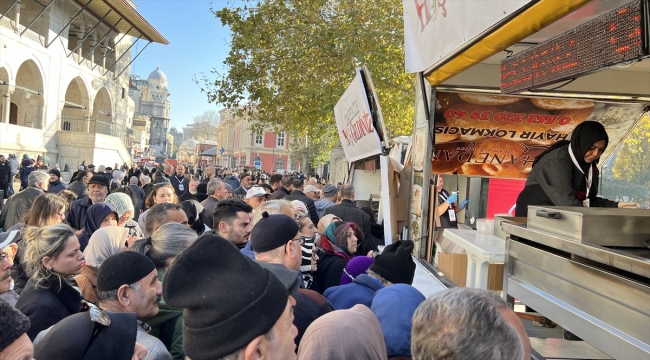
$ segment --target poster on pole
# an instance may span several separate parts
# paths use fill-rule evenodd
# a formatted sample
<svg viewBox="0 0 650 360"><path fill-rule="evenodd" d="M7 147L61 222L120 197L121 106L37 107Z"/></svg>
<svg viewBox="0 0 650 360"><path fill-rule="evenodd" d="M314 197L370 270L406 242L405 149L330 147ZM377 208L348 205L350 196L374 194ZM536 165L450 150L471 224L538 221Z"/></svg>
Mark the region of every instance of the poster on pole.
<svg viewBox="0 0 650 360"><path fill-rule="evenodd" d="M368 100L368 94L365 88L364 83L363 75L360 68L356 68L356 76L335 106L334 109L338 133L347 159L349 163L383 153L380 137L374 125L374 121Z"/></svg>
<svg viewBox="0 0 650 360"><path fill-rule="evenodd" d="M532 0L406 0L402 2L404 14L405 56L406 71L410 73L422 72L443 62L449 55L453 55L464 46L490 31L496 25L510 18L527 5L533 2Z"/></svg>

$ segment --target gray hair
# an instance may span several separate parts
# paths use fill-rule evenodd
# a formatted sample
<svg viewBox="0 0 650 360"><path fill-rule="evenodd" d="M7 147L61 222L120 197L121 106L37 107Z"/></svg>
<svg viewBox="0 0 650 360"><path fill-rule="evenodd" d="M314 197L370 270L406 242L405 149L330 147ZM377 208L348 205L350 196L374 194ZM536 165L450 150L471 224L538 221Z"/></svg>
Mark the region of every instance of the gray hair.
<svg viewBox="0 0 650 360"><path fill-rule="evenodd" d="M173 203L163 203L159 204L156 204L149 209L145 221L145 230L146 234L150 236L154 233L154 229L158 226L160 226L168 222L168 211L174 211L172 210L182 211L181 205Z"/></svg>
<svg viewBox="0 0 650 360"><path fill-rule="evenodd" d="M118 289L113 289L115 290L101 291L97 291L97 296L98 302L114 300L117 301L118 299ZM135 291L139 291L141 288L139 281L138 282L131 284L127 285Z"/></svg>
<svg viewBox="0 0 650 360"><path fill-rule="evenodd" d="M150 238L140 239L134 242L129 248L130 251L140 252L150 258L154 263L157 268L166 268L168 260L177 256L194 242L198 237L197 232L185 225L177 223L166 223L161 226Z"/></svg>
<svg viewBox="0 0 650 360"><path fill-rule="evenodd" d="M282 209L287 208L293 210L292 206L290 202L286 200L277 199L275 200L271 200L261 204L255 210L254 214L251 221L251 228L253 228L258 221L262 218L262 213L266 211L269 214L278 214L282 213Z"/></svg>
<svg viewBox="0 0 650 360"><path fill-rule="evenodd" d="M214 195L215 191L216 191L222 188L222 184L226 184L222 180L215 178L211 180L210 180L207 185L207 194L211 196Z"/></svg>
<svg viewBox="0 0 650 360"><path fill-rule="evenodd" d="M48 173L41 171L33 171L29 174L28 179L28 186L37 187L39 187L40 182L41 183L45 183L46 185L49 181L50 177Z"/></svg>
<svg viewBox="0 0 650 360"><path fill-rule="evenodd" d="M340 187L339 191L340 197L344 199L352 199L354 196L355 190L352 184L344 184Z"/></svg>
<svg viewBox="0 0 650 360"><path fill-rule="evenodd" d="M524 349L522 340L514 327L510 325L498 311L500 309L508 309L506 303L494 293L489 291L462 287L450 289L436 294L424 301L416 310L413 317L411 340L411 351L413 360L436 359L452 359L521 360L524 356Z"/></svg>
<svg viewBox="0 0 650 360"><path fill-rule="evenodd" d="M125 173L122 171L118 170L114 170L113 173L113 179L114 179L119 183L121 183L123 180L125 176Z"/></svg>
<svg viewBox="0 0 650 360"><path fill-rule="evenodd" d="M107 168L103 165L99 165L98 168L98 172L104 172L106 169Z"/></svg>

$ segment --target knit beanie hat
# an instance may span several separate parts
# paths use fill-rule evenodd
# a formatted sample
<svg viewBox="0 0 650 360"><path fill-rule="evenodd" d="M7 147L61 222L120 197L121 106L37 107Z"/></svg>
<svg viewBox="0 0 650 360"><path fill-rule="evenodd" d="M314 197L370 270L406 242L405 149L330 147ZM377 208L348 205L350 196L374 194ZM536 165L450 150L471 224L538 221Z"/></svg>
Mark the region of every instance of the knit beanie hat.
<svg viewBox="0 0 650 360"><path fill-rule="evenodd" d="M155 268L154 262L145 255L138 252L130 251L125 251L112 256L105 260L98 271L97 280L97 291L107 291L116 290L123 285L128 285L136 283L151 273Z"/></svg>
<svg viewBox="0 0 650 360"><path fill-rule="evenodd" d="M167 271L163 286L164 299L171 307L184 308L183 317L183 348L185 355L194 360L206 360L219 359L244 347L257 337L269 332L285 310L289 295L287 289L278 278L243 254L231 243L218 235L208 234L200 237L176 258L172 267Z"/></svg>
<svg viewBox="0 0 650 360"><path fill-rule="evenodd" d="M269 215L266 211L262 213L262 218L256 223L251 232L250 239L252 247L255 252L266 252L280 247L284 245L289 241L295 238L299 230L299 228L295 220L288 216L283 214L275 214Z"/></svg>
<svg viewBox="0 0 650 360"><path fill-rule="evenodd" d="M1 352L29 330L30 326L30 320L18 310L5 300L0 298L0 352Z"/></svg>
<svg viewBox="0 0 650 360"><path fill-rule="evenodd" d="M134 208L132 200L130 196L124 193L111 193L106 198L105 202L112 205L117 211L118 219L124 215L127 211L131 211L131 219L133 219L135 214Z"/></svg>
<svg viewBox="0 0 650 360"><path fill-rule="evenodd" d="M412 256L414 245L413 241L409 240L402 240L386 246L380 255L375 258L374 262L369 269L394 284L403 283L411 285L413 281L416 266Z"/></svg>
<svg viewBox="0 0 650 360"><path fill-rule="evenodd" d="M59 170L57 169L51 169L50 171L49 169L49 174L53 174L59 178L61 178L61 175Z"/></svg>

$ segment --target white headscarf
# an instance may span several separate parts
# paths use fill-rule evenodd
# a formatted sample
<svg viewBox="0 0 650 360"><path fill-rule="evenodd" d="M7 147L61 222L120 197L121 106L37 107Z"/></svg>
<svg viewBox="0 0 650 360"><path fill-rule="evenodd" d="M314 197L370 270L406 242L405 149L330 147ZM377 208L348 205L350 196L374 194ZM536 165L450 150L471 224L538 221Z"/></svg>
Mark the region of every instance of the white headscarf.
<svg viewBox="0 0 650 360"><path fill-rule="evenodd" d="M84 251L86 265L96 268L99 268L104 261L109 257L123 251L126 240L128 236L128 229L123 227L111 226L97 229L92 235L87 246Z"/></svg>

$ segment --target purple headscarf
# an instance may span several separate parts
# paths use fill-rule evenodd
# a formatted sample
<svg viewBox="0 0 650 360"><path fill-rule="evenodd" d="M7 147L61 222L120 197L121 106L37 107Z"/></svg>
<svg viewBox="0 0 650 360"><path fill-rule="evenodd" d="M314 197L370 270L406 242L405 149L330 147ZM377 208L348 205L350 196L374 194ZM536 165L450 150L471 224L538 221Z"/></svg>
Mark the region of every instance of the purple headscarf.
<svg viewBox="0 0 650 360"><path fill-rule="evenodd" d="M352 283L353 279L359 275L365 273L372 264L375 259L365 256L358 256L351 259L347 264L341 276L340 281L340 285L344 285Z"/></svg>

